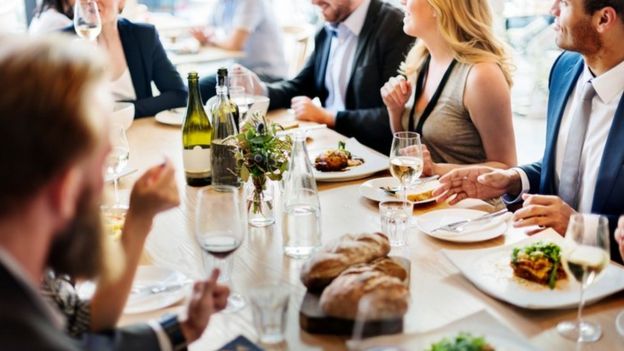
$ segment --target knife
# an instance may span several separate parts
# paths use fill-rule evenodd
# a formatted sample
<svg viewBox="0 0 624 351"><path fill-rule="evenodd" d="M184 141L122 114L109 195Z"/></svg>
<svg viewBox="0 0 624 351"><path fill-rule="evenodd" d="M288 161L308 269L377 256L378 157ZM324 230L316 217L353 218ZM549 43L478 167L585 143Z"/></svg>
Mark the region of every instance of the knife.
<svg viewBox="0 0 624 351"><path fill-rule="evenodd" d="M444 225L434 229L430 232L443 231L456 231L459 227L474 223L488 220L499 216L504 214L508 212L506 208L495 212L486 214L472 219L463 220Z"/></svg>

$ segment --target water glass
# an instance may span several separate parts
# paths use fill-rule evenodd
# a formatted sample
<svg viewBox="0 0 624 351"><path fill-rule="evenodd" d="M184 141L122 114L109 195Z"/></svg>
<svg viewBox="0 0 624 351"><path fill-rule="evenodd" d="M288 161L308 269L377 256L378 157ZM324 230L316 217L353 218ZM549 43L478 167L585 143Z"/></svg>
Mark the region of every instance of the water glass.
<svg viewBox="0 0 624 351"><path fill-rule="evenodd" d="M125 223L126 215L128 210L128 206L124 204L117 203L112 205L105 205L101 206L102 213L106 232L111 236L113 240L119 240L121 237L123 228Z"/></svg>
<svg viewBox="0 0 624 351"><path fill-rule="evenodd" d="M254 325L258 332L261 343L268 344L276 344L284 341L289 297L289 290L280 285L269 285L260 287L253 290L250 294L250 299L252 308Z"/></svg>
<svg viewBox="0 0 624 351"><path fill-rule="evenodd" d="M381 232L389 236L391 247L400 247L405 245L405 233L412 209L412 204L408 201L401 201L392 200L388 201L379 202L379 211L381 226Z"/></svg>

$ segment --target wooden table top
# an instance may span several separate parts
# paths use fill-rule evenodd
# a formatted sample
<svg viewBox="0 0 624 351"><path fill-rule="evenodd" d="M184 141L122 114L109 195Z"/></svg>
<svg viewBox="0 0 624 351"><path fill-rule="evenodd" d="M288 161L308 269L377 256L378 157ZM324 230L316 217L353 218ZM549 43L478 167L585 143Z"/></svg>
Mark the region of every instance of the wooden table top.
<svg viewBox="0 0 624 351"><path fill-rule="evenodd" d="M473 249L497 246L518 241L526 237L522 231L511 229L503 236L483 243L458 245L433 239L413 229L407 233L408 247L398 253L411 259L411 302L405 321L405 333L425 332L465 317L481 310L486 310L503 325L517 333L539 349L546 350L572 350L576 344L559 336L555 328L558 322L576 318L576 309L553 311L534 311L518 308L490 297L468 282L440 253L440 249ZM130 188L133 182L145 169L162 161L164 156L170 158L176 167L181 200L181 206L158 216L146 244L143 263L161 266L177 270L193 278L205 276L204 257L193 236L192 219L198 189L186 186L181 157L181 134L179 128L160 124L152 118L136 120L128 131L130 146L130 166L140 171L122 179L122 188ZM303 261L287 258L282 252L281 228L278 224L267 228L249 228L245 241L234 254L232 289L244 294L255 286L277 283L290 287L292 293L288 312L287 343L282 349L299 350L346 350L345 337L312 335L300 330L298 322L298 307L306 291L298 277ZM379 230L377 204L359 196L358 187L364 180L339 183L318 183L321 205L322 239L324 243L345 233L371 232ZM231 314L220 313L212 317L208 328L201 339L191 346L191 350L214 350L241 334L257 342L249 303L241 311ZM586 319L602 324L603 338L597 343L583 345L583 350L611 350L624 349L624 338L618 335L614 322L617 314L624 309L624 293L620 292L584 309ZM125 315L120 323L126 324L158 317L166 312L182 312L185 307L184 302L166 309L139 315ZM344 137L328 128L310 132L313 142L319 145L333 144ZM294 118L284 111L270 113L272 118L283 122ZM442 206L435 205L420 211L425 212ZM483 202L475 200L469 207Z"/></svg>

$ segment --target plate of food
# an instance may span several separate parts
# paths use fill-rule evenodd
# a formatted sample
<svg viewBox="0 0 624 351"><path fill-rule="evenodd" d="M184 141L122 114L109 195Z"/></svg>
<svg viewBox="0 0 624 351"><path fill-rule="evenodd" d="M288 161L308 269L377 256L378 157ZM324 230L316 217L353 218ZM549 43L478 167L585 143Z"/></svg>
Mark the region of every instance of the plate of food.
<svg viewBox="0 0 624 351"><path fill-rule="evenodd" d="M449 259L468 280L485 293L516 306L529 309L560 309L577 307L580 301L580 284L561 272L561 251L565 249L566 244L563 238L550 228L540 233L517 243L505 246L478 250L442 250L443 254ZM611 261L600 278L585 290L586 303L591 303L624 289L624 268Z"/></svg>
<svg viewBox="0 0 624 351"><path fill-rule="evenodd" d="M512 215L508 212L500 211L501 214L486 220L483 220L472 223L468 223L457 230L441 230L447 225L475 219L488 214L488 212L470 209L452 208L432 211L425 214L421 215L416 218L416 225L419 230L432 237L442 240L454 242L477 242L489 240L503 235L507 229L507 219Z"/></svg>
<svg viewBox="0 0 624 351"><path fill-rule="evenodd" d="M383 177L369 180L359 186L359 191L360 195L371 200L379 202L386 201L397 200L401 195L399 188L400 184L398 180L393 177ZM421 183L408 187L407 195L407 199L416 205L427 204L435 202L436 198L432 194L434 189L436 189L440 184L437 178L426 177Z"/></svg>
<svg viewBox="0 0 624 351"><path fill-rule="evenodd" d="M375 173L388 169L389 162L387 157L361 144L356 139L352 138L345 141L341 141L336 145L310 149L308 153L315 169L315 180L323 182L345 181L359 179L367 177Z"/></svg>
<svg viewBox="0 0 624 351"><path fill-rule="evenodd" d="M155 115L155 120L161 123L169 125L180 126L183 124L187 109L186 107L177 108L161 111Z"/></svg>
<svg viewBox="0 0 624 351"><path fill-rule="evenodd" d="M369 318L363 328L363 335L377 335L398 333L403 330L403 317L408 308L410 263L405 257L389 257L390 245L388 238L382 233L364 233L362 234L346 234L315 252L303 266L301 272L301 281L308 290L300 306L299 321L303 330L315 334L351 335L357 315L360 301L364 296L371 301L367 314Z"/></svg>
<svg viewBox="0 0 624 351"><path fill-rule="evenodd" d="M393 345L394 350L435 351L452 351L456 350L477 351L534 351L539 350L529 343L522 337L506 327L486 311L480 311L431 331L423 333L415 333L392 336L383 336L364 340L353 349L360 349L373 350L377 348L383 350L385 345ZM356 341L349 341L347 345L351 346Z"/></svg>

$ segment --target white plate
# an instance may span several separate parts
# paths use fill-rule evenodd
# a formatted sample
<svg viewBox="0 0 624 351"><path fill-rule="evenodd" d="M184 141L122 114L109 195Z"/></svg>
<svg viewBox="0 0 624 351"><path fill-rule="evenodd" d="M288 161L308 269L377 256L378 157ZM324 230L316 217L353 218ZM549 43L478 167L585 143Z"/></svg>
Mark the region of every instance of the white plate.
<svg viewBox="0 0 624 351"><path fill-rule="evenodd" d="M179 126L183 124L187 108L185 107L178 108L167 110L162 111L156 114L155 117L156 121L165 124Z"/></svg>
<svg viewBox="0 0 624 351"><path fill-rule="evenodd" d="M571 277L564 281L558 282L557 286L552 290L545 286L514 277L509 262L514 247L521 247L539 240L554 242L559 245L563 244L564 239L553 230L549 229L538 234L512 245L480 250L442 250L443 254L457 267L466 278L482 291L494 297L520 307L530 309L553 309L576 308L579 302L579 284ZM586 289L585 294L588 303L593 303L607 296L624 289L624 268L611 262L597 281Z"/></svg>
<svg viewBox="0 0 624 351"><path fill-rule="evenodd" d="M435 210L419 216L416 219L416 225L420 231L430 236L443 240L454 242L478 242L492 239L504 234L507 229L507 225L506 221L509 217L506 215L502 215L491 220L477 223L467 226L465 230L460 233L456 233L448 231L434 231L434 229L446 225L463 220L472 219L487 214L487 212L478 210L454 208L450 209Z"/></svg>
<svg viewBox="0 0 624 351"><path fill-rule="evenodd" d="M389 161L387 157L361 144L356 139L352 138L345 141L347 150L355 157L364 159L364 164L354 167L350 167L343 171L337 172L322 172L314 169L315 179L320 182L332 182L353 180L365 178L378 172L388 169L389 165ZM335 149L339 145L327 145L323 147L314 147L307 151L313 165L316 157L323 152L329 149Z"/></svg>
<svg viewBox="0 0 624 351"><path fill-rule="evenodd" d="M189 290L190 285L176 290L148 295L145 294L139 295L130 294L124 310L124 314L134 314L157 310L175 304L184 298ZM179 284L187 281L189 279L186 276L179 272L165 268L153 266L139 266L133 284L133 288L138 288L163 284L168 285Z"/></svg>
<svg viewBox="0 0 624 351"><path fill-rule="evenodd" d="M360 195L371 200L379 202L395 200L399 199L399 195L395 196L390 195L379 187L398 187L400 183L394 177L383 177L369 180L359 186L359 191ZM439 186L440 182L436 180L434 181L429 181L422 184L417 184L408 188L408 194L415 194L420 193L434 189ZM413 202L416 205L425 204L435 202L436 198L433 197L429 199L421 201Z"/></svg>

